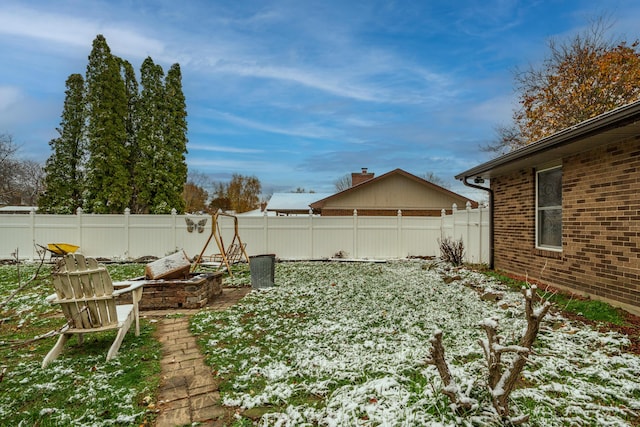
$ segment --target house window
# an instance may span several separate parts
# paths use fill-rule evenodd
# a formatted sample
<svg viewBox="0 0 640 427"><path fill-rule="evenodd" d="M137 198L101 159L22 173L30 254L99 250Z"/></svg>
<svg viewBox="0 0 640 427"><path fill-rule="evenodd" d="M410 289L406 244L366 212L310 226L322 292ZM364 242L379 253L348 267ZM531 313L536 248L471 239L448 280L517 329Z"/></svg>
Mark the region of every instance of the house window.
<svg viewBox="0 0 640 427"><path fill-rule="evenodd" d="M559 167L548 169L537 171L536 187L536 247L544 249L561 250L562 246L562 169Z"/></svg>

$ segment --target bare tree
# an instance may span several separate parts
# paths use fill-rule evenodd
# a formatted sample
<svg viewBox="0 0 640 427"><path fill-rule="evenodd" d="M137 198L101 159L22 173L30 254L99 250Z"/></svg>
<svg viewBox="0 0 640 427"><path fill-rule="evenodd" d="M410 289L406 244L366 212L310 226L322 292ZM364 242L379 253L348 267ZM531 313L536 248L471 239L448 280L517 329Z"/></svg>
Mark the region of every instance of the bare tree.
<svg viewBox="0 0 640 427"><path fill-rule="evenodd" d="M207 211L207 203L208 195L207 191L203 188L190 181L184 185L184 189L182 195L185 202L185 212L192 213L200 211Z"/></svg>
<svg viewBox="0 0 640 427"><path fill-rule="evenodd" d="M38 197L44 192L44 178L45 174L42 164L32 160L23 160L19 162L19 166L17 172L17 177L19 182L18 187L19 196L22 204L33 206L37 205Z"/></svg>
<svg viewBox="0 0 640 427"><path fill-rule="evenodd" d="M43 186L44 172L41 164L31 160L24 160L17 157L19 147L14 143L11 135L7 134L0 134L0 204L31 205L36 205L38 196L43 192Z"/></svg>
<svg viewBox="0 0 640 427"><path fill-rule="evenodd" d="M229 183L219 182L214 183L214 188L211 194L212 198L211 202L209 206L212 211L223 210L232 210L238 213L246 212L259 207L260 203L261 184L259 180L256 176L246 176L234 173Z"/></svg>
<svg viewBox="0 0 640 427"><path fill-rule="evenodd" d="M12 136L8 134L0 134L0 204L10 204L15 197L16 175L18 167L18 162L16 158L18 147L14 144Z"/></svg>
<svg viewBox="0 0 640 427"><path fill-rule="evenodd" d="M592 21L586 30L565 41L551 39L548 43L549 53L541 65L515 71L515 84L520 106L513 112L513 124L497 127L497 141L483 148L487 151L492 151L500 154L533 142L610 110L640 99L640 44L637 40L629 43L608 37L612 25L609 18L602 16Z"/></svg>
<svg viewBox="0 0 640 427"><path fill-rule="evenodd" d="M343 191L351 187L352 185L352 179L350 174L345 174L345 175L341 177L334 181L334 184L335 188L338 192Z"/></svg>
<svg viewBox="0 0 640 427"><path fill-rule="evenodd" d="M430 171L425 173L421 175L418 176L431 183L439 186L445 188L449 188L449 183L447 182L442 178L436 175L434 172Z"/></svg>
<svg viewBox="0 0 640 427"><path fill-rule="evenodd" d="M204 189L209 193L213 190L214 186L214 182L210 175L209 175L204 172L197 170L189 170L187 181L195 185Z"/></svg>

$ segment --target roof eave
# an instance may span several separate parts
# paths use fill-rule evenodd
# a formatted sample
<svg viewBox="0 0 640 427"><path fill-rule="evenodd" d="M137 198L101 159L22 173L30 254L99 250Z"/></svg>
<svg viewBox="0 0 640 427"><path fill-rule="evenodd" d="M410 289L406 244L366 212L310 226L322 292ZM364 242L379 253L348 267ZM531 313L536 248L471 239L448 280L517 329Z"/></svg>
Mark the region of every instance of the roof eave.
<svg viewBox="0 0 640 427"><path fill-rule="evenodd" d="M636 124L635 120L640 120L640 101L615 109L573 126L514 151L479 165L455 176L456 180L463 180L469 177L491 178L492 172L498 169L508 169L509 164L527 164L528 158L533 164L541 153L557 148L565 146L622 126L627 126L631 124ZM612 141L594 141L594 145L611 142ZM579 152L581 147L576 147L576 152Z"/></svg>

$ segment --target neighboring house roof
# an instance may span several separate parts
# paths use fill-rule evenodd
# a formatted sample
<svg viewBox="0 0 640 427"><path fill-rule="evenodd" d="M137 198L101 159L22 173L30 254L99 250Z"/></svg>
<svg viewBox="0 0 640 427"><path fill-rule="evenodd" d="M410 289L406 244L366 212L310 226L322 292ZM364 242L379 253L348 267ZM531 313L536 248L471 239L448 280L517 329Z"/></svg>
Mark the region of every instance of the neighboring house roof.
<svg viewBox="0 0 640 427"><path fill-rule="evenodd" d="M451 200L463 203L462 208L466 202L470 202L474 206L478 204L474 201L405 171L401 169L396 169L374 178L367 180L342 191L316 201L310 205L315 210L321 210L327 206L337 207L341 204L345 207L351 203L351 208L369 208L374 209L378 208L389 209L451 209ZM388 192L384 194L385 200L382 200L378 197L375 204L367 206L357 206L363 200L357 200L354 196L359 193L365 193L378 187L385 181L389 181L396 178L404 179L408 183L413 183L425 190L432 195L438 195L447 200L446 204L437 202L433 205L429 205L429 201L423 199L401 200L402 195L398 193L389 194Z"/></svg>
<svg viewBox="0 0 640 427"><path fill-rule="evenodd" d="M274 212L269 212L263 211L260 209L255 209L250 211L234 214L239 217L240 216L246 217L251 216L251 217L268 215L269 216L274 216L277 214Z"/></svg>
<svg viewBox="0 0 640 427"><path fill-rule="evenodd" d="M0 213L28 213L32 211L37 211L39 207L35 206L3 206L5 207L0 207Z"/></svg>
<svg viewBox="0 0 640 427"><path fill-rule="evenodd" d="M267 204L266 210L270 211L286 213L308 213L311 204L316 201L324 198L330 195L330 193L274 193Z"/></svg>
<svg viewBox="0 0 640 427"><path fill-rule="evenodd" d="M633 137L640 134L640 100L610 111L585 121L502 156L489 161L459 174L454 178L461 180L468 178L482 178L489 179L493 176L499 176L507 173L557 160L567 156L590 150L610 143Z"/></svg>

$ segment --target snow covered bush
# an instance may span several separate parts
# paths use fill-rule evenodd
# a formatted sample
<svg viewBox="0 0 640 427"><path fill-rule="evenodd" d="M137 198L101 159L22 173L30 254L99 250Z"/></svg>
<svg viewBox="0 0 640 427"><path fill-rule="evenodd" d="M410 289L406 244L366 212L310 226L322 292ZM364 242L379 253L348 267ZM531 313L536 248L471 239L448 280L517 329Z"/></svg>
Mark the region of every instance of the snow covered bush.
<svg viewBox="0 0 640 427"><path fill-rule="evenodd" d="M454 240L449 237L442 239L438 239L440 250L441 258L443 261L451 263L458 266L463 264L464 254L464 244L462 238L458 240Z"/></svg>

